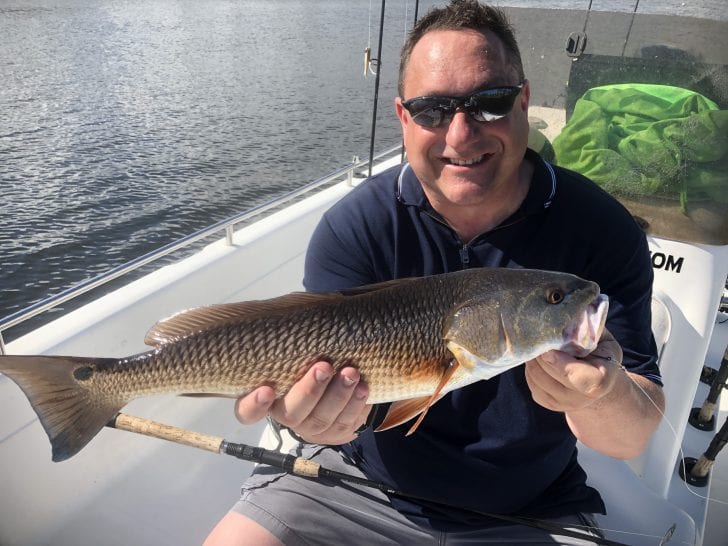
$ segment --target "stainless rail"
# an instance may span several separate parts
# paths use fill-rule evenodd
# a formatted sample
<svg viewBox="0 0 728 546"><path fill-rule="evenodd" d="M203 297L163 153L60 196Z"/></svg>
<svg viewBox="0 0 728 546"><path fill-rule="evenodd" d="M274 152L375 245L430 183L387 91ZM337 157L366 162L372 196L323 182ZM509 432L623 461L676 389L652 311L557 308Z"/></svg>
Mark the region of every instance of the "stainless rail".
<svg viewBox="0 0 728 546"><path fill-rule="evenodd" d="M346 176L349 183L353 182L355 170L366 166L369 161L361 161L356 156L352 162L337 170L304 186L284 194L270 201L242 212L175 241L90 279L84 281L56 294L0 319L0 354L5 354L5 347L2 333L6 330L22 323L48 310L80 296L85 293L142 267L150 263L212 235L224 230L227 244L231 245L235 225L272 209L283 205L310 191ZM389 156L400 150L401 144L377 154L376 160Z"/></svg>

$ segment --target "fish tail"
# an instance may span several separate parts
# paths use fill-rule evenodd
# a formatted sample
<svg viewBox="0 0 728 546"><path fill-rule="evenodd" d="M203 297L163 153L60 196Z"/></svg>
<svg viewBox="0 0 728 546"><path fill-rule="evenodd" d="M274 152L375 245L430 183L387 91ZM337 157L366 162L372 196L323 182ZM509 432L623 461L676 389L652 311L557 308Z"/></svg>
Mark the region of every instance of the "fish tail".
<svg viewBox="0 0 728 546"><path fill-rule="evenodd" d="M50 440L52 448L52 460L56 462L66 460L80 451L119 411L129 401L111 397L93 387L92 377L98 365L114 363L117 359L107 359L55 356L0 356L0 371L14 381L22 390L30 402Z"/></svg>

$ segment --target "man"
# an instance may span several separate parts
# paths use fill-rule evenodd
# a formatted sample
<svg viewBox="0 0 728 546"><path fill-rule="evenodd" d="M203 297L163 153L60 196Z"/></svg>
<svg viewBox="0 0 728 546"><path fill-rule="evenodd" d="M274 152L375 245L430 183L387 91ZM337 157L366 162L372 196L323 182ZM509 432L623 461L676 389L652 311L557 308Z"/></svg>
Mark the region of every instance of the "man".
<svg viewBox="0 0 728 546"><path fill-rule="evenodd" d="M571 272L595 281L610 298L609 331L593 354L581 360L555 350L501 375L452 392L433 406L415 434L406 438L404 426L376 434L372 430L387 408L366 406L367 388L354 367L335 372L330 364L318 361L284 398L275 401L272 390L263 386L239 401L236 411L241 422L252 423L268 414L309 443L300 449L331 468L386 483L412 494L484 512L535 518L574 528L590 522L590 514L605 510L598 493L585 485L585 476L576 459L575 440L613 457L632 458L641 452L659 421L663 402L650 327L651 268L645 239L627 211L587 179L549 165L527 148L529 88L512 31L501 12L469 0L454 0L447 7L432 11L416 25L403 49L396 111L400 120L409 164L382 174L362 184L323 217L308 250L304 283L308 290L328 291L397 278L435 274L470 267L527 267ZM441 544L511 541L525 543L554 542L545 531L493 521L467 511L393 498L369 490L329 485L279 473L261 465L245 485L243 498L212 532L207 544Z"/></svg>

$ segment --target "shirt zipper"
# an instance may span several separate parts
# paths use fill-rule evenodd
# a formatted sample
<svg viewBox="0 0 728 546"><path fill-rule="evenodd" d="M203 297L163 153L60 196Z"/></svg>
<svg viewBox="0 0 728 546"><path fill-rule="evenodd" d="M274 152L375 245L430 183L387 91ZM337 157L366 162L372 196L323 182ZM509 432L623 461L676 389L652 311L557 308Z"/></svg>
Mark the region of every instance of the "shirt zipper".
<svg viewBox="0 0 728 546"><path fill-rule="evenodd" d="M463 269L469 268L470 261L469 250L469 243L463 242L460 238L455 232L450 225L437 215L433 214L429 211L423 209L423 212L437 222L449 229L455 236L459 243L463 244L459 249L459 254L461 262Z"/></svg>
<svg viewBox="0 0 728 546"><path fill-rule="evenodd" d="M469 268L470 260L470 244L486 234L492 233L501 229L507 228L519 223L529 216L529 214L522 214L512 221L510 223L497 226L491 230L480 234L475 237L468 242L463 242L450 225L437 215L427 210L421 209L425 214L433 219L453 232L458 241L462 245L459 249L459 253L463 269ZM547 208L550 203L543 208Z"/></svg>
<svg viewBox="0 0 728 546"><path fill-rule="evenodd" d="M464 269L468 269L470 261L469 252L469 248L467 243L464 243L459 252L460 253L461 263Z"/></svg>

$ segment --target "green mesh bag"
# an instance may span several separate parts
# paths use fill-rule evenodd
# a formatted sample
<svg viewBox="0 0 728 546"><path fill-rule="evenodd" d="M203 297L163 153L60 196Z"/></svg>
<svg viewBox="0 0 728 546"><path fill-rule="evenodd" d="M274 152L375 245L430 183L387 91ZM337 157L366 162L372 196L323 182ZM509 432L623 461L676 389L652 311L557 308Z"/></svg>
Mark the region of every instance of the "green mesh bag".
<svg viewBox="0 0 728 546"><path fill-rule="evenodd" d="M688 202L709 201L720 204L728 204L728 111L720 110L714 102L693 91L670 86L647 84L618 84L592 88L577 101L573 114L562 132L553 142L557 164L586 175L612 194L625 197L654 196L678 200L685 212Z"/></svg>

